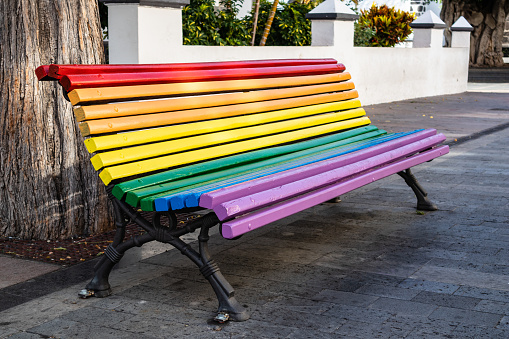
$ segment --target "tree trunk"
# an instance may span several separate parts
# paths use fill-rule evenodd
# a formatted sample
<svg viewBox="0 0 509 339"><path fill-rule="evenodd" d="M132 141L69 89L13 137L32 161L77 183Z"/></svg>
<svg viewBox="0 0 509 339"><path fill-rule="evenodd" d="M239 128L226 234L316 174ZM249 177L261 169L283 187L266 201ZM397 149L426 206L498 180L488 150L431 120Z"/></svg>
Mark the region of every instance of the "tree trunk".
<svg viewBox="0 0 509 339"><path fill-rule="evenodd" d="M0 108L0 235L31 239L56 239L98 232L110 228L112 224L104 188L93 168L74 119L71 105L63 99L60 87L56 82L38 82L34 71L39 65L54 63L102 63L104 55L96 0L0 0Z"/></svg>
<svg viewBox="0 0 509 339"><path fill-rule="evenodd" d="M451 26L460 16L464 16L467 21L475 28L471 35L470 54L470 65L475 66L482 66L499 67L504 65L503 61L502 46L505 20L509 12L509 2L505 0L474 1L444 0L442 6L441 17L447 26ZM449 46L451 34L450 31L446 31L446 40Z"/></svg>
<svg viewBox="0 0 509 339"><path fill-rule="evenodd" d="M276 13L279 0L274 0L273 4L269 13L269 17L268 17L260 43L260 46L265 46L266 41L270 32L271 27L274 17Z"/></svg>
<svg viewBox="0 0 509 339"><path fill-rule="evenodd" d="M255 42L255 37L256 35L258 18L259 14L260 0L256 0L255 6L254 17L252 35L251 46L254 46Z"/></svg>

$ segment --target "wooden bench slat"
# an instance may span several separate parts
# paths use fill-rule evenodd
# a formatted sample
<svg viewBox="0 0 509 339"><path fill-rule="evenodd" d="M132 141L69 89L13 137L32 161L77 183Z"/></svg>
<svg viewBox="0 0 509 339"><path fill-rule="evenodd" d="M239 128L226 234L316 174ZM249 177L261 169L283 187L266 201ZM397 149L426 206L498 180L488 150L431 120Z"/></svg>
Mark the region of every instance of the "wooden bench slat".
<svg viewBox="0 0 509 339"><path fill-rule="evenodd" d="M183 152L189 150L213 146L217 144L231 143L231 147L240 140L253 139L252 142L257 143L256 138L272 134L276 134L299 129L304 129L309 127L361 117L366 114L363 108L349 108L343 101L340 106L348 108L343 111L328 113L323 112L330 112L330 107L320 107L308 106L298 109L293 109L289 114L288 120L278 121L273 122L273 119L277 119L279 114L262 114L267 117L267 123L264 123L264 119L250 116L230 118L238 128L227 130L221 130L221 126L227 126L223 120L213 121L208 122L216 132L198 135L192 134L192 125L175 126L178 131L179 126L186 137L153 143L100 153L93 156L91 162L96 170L113 165L145 159L173 153ZM355 107L359 107L360 103L354 101L348 103ZM257 119L260 125L250 125L255 124Z"/></svg>
<svg viewBox="0 0 509 339"><path fill-rule="evenodd" d="M141 98L146 99L193 94L205 94L225 92L238 92L248 90L279 88L319 84L345 81L351 79L351 75L347 72L329 74L271 78L270 81L263 79L232 80L200 82L145 85L92 88L82 88L73 90L67 94L72 105L93 103L100 102L120 101L132 98Z"/></svg>
<svg viewBox="0 0 509 339"><path fill-rule="evenodd" d="M271 188L266 190L252 193L248 196L245 195L230 201L226 201L215 206L213 209L220 220L224 220L262 208L274 203L285 200L304 193L326 186L350 176L364 172L410 156L435 146L445 140L444 135L437 135L424 139L375 155L366 158L349 164L338 161L335 162L338 167L335 166L334 161L324 162L323 165L315 175L311 171L307 175L303 175L303 171L299 171L301 175L296 175L294 180L286 183L278 182L274 182Z"/></svg>
<svg viewBox="0 0 509 339"><path fill-rule="evenodd" d="M88 121L80 123L79 127L81 132L85 136L126 131L190 122L216 119L262 112L267 112L295 107L306 106L351 99L359 97L356 90L334 93L320 94L303 97L273 100L265 102L258 102L233 105L226 107L213 107L189 110L159 113L117 118L103 119Z"/></svg>
<svg viewBox="0 0 509 339"><path fill-rule="evenodd" d="M243 152L302 139L311 136L316 136L330 133L361 126L367 125L371 122L367 116L346 121L341 121L328 124L311 127L303 130L299 130L258 138L256 143L250 140L243 141L232 144L220 145L207 148L190 151L183 153L170 155L152 159L109 167L103 170L99 175L103 182L107 185L112 181L118 179L155 171L181 165L209 159Z"/></svg>
<svg viewBox="0 0 509 339"><path fill-rule="evenodd" d="M270 100L280 99L294 97L304 97L309 96L309 93L318 94L333 92L344 91L354 89L353 82L338 82L334 83L294 87L279 89L275 89L252 91L240 93L230 93L201 96L189 96L182 98L173 98L160 100L140 101L136 101L108 104L104 104L88 106L80 106L74 110L76 118L79 122L89 120L129 116L154 113L166 112L211 107L231 105L253 102L264 102Z"/></svg>
<svg viewBox="0 0 509 339"><path fill-rule="evenodd" d="M112 192L119 200L123 199L126 193L135 190L143 189L154 185L158 185L185 177L196 175L219 168L241 165L248 162L254 162L273 157L279 157L283 155L298 152L307 151L311 152L315 147L333 147L338 142L349 139L346 143L353 142L375 137L387 133L378 129L374 126L365 126L346 131L286 145L267 148L221 158L170 170L117 184L113 188Z"/></svg>
<svg viewBox="0 0 509 339"><path fill-rule="evenodd" d="M346 193L375 181L425 162L429 161L444 154L448 153L449 146L442 146L436 148L372 171L355 177L344 182L340 182L315 191L310 192L287 201L277 204L270 208L247 215L247 216L222 223L222 236L228 239L231 239L272 222L301 211Z"/></svg>
<svg viewBox="0 0 509 339"><path fill-rule="evenodd" d="M59 82L67 92L78 88L93 87L95 88L100 87L123 86L165 83L188 82L213 81L280 77L287 76L294 76L311 75L343 72L346 68L341 64L321 64L310 67L309 65L297 66L290 66L230 69L193 70L189 71L172 71L125 73L83 74L73 74L65 75L59 79Z"/></svg>
<svg viewBox="0 0 509 339"><path fill-rule="evenodd" d="M56 80L49 76L49 71L50 65L42 65L38 67L37 67L35 71L37 77L39 81L52 81Z"/></svg>
<svg viewBox="0 0 509 339"><path fill-rule="evenodd" d="M211 185L214 182L226 182L228 176L234 175L240 178L241 174L254 173L254 172L261 173L262 168L268 167L272 170L278 171L283 170L275 167L287 166L290 161L295 166L333 156L339 152L344 152L344 147L356 143L377 137L387 132L378 130L370 132L333 142L281 155L266 156L257 161L252 160L248 163L242 164L238 164L233 167L218 165L206 173L199 175L195 175L190 178L176 178L170 181L160 182L152 186L132 190L127 192L125 200L133 206L140 206L141 199L148 199L146 203L150 205L149 210L153 210L153 205L152 201L161 197L167 197L177 193L177 189L184 187L188 190L194 187L195 184L202 184L195 187ZM341 147L341 151L335 149ZM328 150L328 154L324 153ZM144 206L142 210L146 210Z"/></svg>
<svg viewBox="0 0 509 339"><path fill-rule="evenodd" d="M119 134L93 137L86 140L85 145L90 153L111 149L145 144L168 140L200 135L217 131L223 131L290 119L328 112L337 112L360 107L360 101L356 100L347 100L343 101L321 104L288 109L284 110L260 113L221 119L201 121L184 124L180 124L140 131L133 131Z"/></svg>
<svg viewBox="0 0 509 339"><path fill-rule="evenodd" d="M202 121L156 128L145 130L128 132L124 133L94 137L86 139L85 145L90 153L111 149L152 143L167 140L199 135L218 131L222 131L273 122L297 118L317 114L329 112L338 112L360 107L360 101L355 99L288 109L284 110L260 113L221 119Z"/></svg>
<svg viewBox="0 0 509 339"><path fill-rule="evenodd" d="M251 180L296 168L328 159L341 156L349 153L363 150L378 144L402 137L409 133L398 133L379 137L363 141L336 147L318 152L313 152L307 155L303 155L294 159L287 159L283 162L268 165L251 172L237 175L210 182L206 182L154 196L147 199L142 199L141 203L142 209L147 208L146 202L153 200L155 209L158 211L171 209L175 210L187 207L198 207L200 198L205 193L217 190L221 188L234 185Z"/></svg>
<svg viewBox="0 0 509 339"><path fill-rule="evenodd" d="M46 65L47 69L35 71L40 73L45 72L45 75L58 79L65 75L72 74L87 74L110 73L150 72L167 71L198 70L233 68L273 67L291 65L295 66L300 65L337 64L337 60L330 58L322 59L283 59L261 60L231 61L212 62L190 63L158 64L119 64L97 65L84 65L80 64L68 65L64 65L56 64Z"/></svg>
<svg viewBox="0 0 509 339"><path fill-rule="evenodd" d="M162 208L181 209L187 207L194 207L199 206L199 202L202 195L215 190L225 187L238 184L250 180L277 172L272 169L268 169L268 171L258 173L254 176L250 175L238 177L232 179L204 185L198 185L195 187L191 187L169 197L169 204L164 205L160 205L163 201L163 199L155 199L154 204L158 211ZM368 147L400 137L405 134L401 134L397 135L390 135L378 138L369 143L359 143L350 147L346 147L343 151L327 154L322 158L305 159L307 160L300 164L304 165L313 162L314 160L319 161L325 158L329 158L335 156L343 156L343 154L359 151ZM292 167L287 167L286 170Z"/></svg>
<svg viewBox="0 0 509 339"><path fill-rule="evenodd" d="M423 140L426 140L426 146L434 142L438 143L442 141L443 136L437 139L436 130L432 129L422 131L415 131L415 133L403 135L399 138L388 140L377 145L370 145L370 147L338 157L324 160L275 174L237 184L233 186L229 186L203 194L200 198L199 206L206 208L213 208L218 205L256 193L268 190L274 187L286 184L345 166L373 157L377 155L397 149L417 142L423 144ZM428 138L436 138L432 140Z"/></svg>

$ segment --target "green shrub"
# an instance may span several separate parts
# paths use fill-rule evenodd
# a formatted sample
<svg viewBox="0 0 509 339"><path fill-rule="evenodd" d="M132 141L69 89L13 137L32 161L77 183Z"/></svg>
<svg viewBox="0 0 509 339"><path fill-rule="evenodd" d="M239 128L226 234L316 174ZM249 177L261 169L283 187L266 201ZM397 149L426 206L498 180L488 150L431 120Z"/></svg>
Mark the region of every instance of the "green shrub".
<svg viewBox="0 0 509 339"><path fill-rule="evenodd" d="M296 1L291 3L280 3L275 15L265 46L306 46L311 44L311 21L305 18L306 14L320 3L320 1L311 1L308 3L300 3ZM261 0L260 4L257 29L255 39L255 45L259 45L265 24L268 18L272 3L267 0ZM252 30L254 10L245 18L248 25Z"/></svg>
<svg viewBox="0 0 509 339"><path fill-rule="evenodd" d="M362 9L358 24L362 27L368 27L374 30L375 32L374 36L369 40L371 45L371 46L386 47L392 47L401 42L406 40L408 36L413 32L409 24L416 19L414 15L408 12L396 10L385 5L379 7L374 4L369 10L363 11Z"/></svg>
<svg viewBox="0 0 509 339"><path fill-rule="evenodd" d="M369 27L363 26L357 21L354 24L354 46L364 47L368 46L372 46L370 42L370 40L374 37L375 33L375 30Z"/></svg>
<svg viewBox="0 0 509 339"><path fill-rule="evenodd" d="M235 18L242 0L223 0L220 2L223 8L222 12L214 9L214 0L191 0L190 4L183 8L182 12L183 28L183 41L185 45L231 45L235 46L248 45L250 35L245 20Z"/></svg>

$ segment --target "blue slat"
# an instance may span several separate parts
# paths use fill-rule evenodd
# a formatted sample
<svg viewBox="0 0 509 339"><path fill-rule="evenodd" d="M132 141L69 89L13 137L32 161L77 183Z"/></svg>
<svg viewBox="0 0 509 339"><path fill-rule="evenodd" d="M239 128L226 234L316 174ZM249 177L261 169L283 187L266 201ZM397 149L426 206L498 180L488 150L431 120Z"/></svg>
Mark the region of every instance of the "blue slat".
<svg viewBox="0 0 509 339"><path fill-rule="evenodd" d="M307 156L302 159L298 158L284 163L278 166L273 166L243 175L234 176L225 180L215 181L211 183L202 185L176 194L170 194L162 198L155 199L155 211L165 211L170 209L175 210L187 207L197 207L198 205L200 196L205 193L242 182L265 176L293 168L324 160L373 146L408 135L422 130L416 130L414 131L398 133L387 135L367 141L362 142L358 142L351 146L343 147L336 149L323 151L314 156Z"/></svg>

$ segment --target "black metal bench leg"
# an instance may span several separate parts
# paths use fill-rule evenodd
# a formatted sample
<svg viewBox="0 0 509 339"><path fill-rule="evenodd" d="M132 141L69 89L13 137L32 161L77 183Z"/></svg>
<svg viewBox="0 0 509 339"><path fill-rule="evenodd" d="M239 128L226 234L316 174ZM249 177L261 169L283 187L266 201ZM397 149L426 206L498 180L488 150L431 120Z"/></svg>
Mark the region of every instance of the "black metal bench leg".
<svg viewBox="0 0 509 339"><path fill-rule="evenodd" d="M249 320L249 315L246 309L238 303L234 296L234 289L228 282L221 273L217 264L212 259L208 248L209 232L210 226L203 226L200 231L200 234L198 238L201 261L200 271L205 278L209 281L217 297L219 304L218 309L218 313L214 320L221 323L228 320L241 321Z"/></svg>
<svg viewBox="0 0 509 339"><path fill-rule="evenodd" d="M79 291L78 295L80 298L97 297L106 297L111 295L111 288L109 282L109 276L114 266L120 261L124 254L128 249L136 246L140 247L144 243L154 240L150 235L146 234L129 239L129 241L123 242L125 235L125 228L127 224L127 220L124 214L120 208L117 200L112 196L109 197L113 205L116 229L116 231L113 242L109 245L100 261L96 265L94 269L95 274L93 279L86 285L85 289Z"/></svg>
<svg viewBox="0 0 509 339"><path fill-rule="evenodd" d="M435 204L428 199L427 193L418 182L413 174L409 168L407 170L399 172L398 173L405 181L409 187L413 190L417 198L417 210L434 211L438 209L438 208Z"/></svg>
<svg viewBox="0 0 509 339"><path fill-rule="evenodd" d="M93 296L100 297L105 297L111 294L111 289L108 280L109 275L115 264L119 262L124 253L131 248L155 240L172 245L179 250L198 266L201 273L208 280L219 301L218 314L214 319L219 322L224 322L228 320L241 321L249 319L247 311L237 301L234 296L234 290L221 273L217 265L212 259L208 249L209 229L220 222L214 213L210 213L180 228L176 229L176 217L175 224L168 227L162 227L157 223L151 224L128 205L111 196L111 200L113 204L117 229L113 243L105 250L105 255L96 266L95 276L85 289L80 292L79 296L85 298ZM128 218L147 231L147 233L122 242L125 234L125 228ZM201 229L199 237L199 253L178 237L192 232L199 228Z"/></svg>

